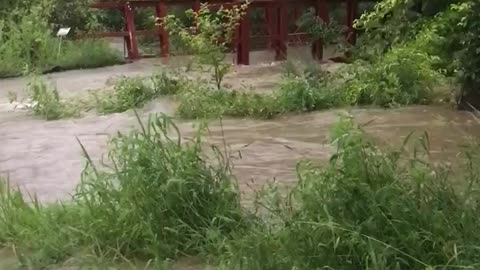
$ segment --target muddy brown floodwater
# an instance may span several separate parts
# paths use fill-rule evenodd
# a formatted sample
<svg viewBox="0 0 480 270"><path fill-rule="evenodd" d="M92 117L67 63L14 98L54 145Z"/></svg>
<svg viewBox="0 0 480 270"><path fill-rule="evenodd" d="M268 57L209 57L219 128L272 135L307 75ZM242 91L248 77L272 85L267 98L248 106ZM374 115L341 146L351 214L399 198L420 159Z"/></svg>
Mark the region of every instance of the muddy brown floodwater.
<svg viewBox="0 0 480 270"><path fill-rule="evenodd" d="M106 145L110 137L119 131L126 132L138 127L133 113L129 112L104 116L88 115L80 119L70 119L49 122L35 118L25 111L12 109L6 99L8 90L21 94L25 83L22 79L0 80L0 173L8 176L12 184L30 193L35 193L41 201L67 200L80 180L80 173L85 163L77 138L81 141L93 159L100 160L107 150ZM211 121L208 142L222 145L224 139L230 150L235 167L234 172L239 180L242 191L248 193L250 187L257 188L274 179L287 187L296 182L294 169L297 162L303 159L326 160L332 152L332 147L328 143L329 130L344 110L329 111L283 117L270 121L261 121L233 119L223 121L223 132L219 121ZM396 109L354 109L350 112L359 123L372 121L366 128L367 132L384 142L392 145L401 143L404 137L414 130L420 134L425 131L430 135L431 148L434 158L445 159L454 159L459 150L458 145L467 137L480 137L480 124L468 113L439 107L416 106ZM92 70L71 71L50 75L46 77L58 86L61 95L70 95L90 89L105 87L116 77L149 75L152 71L164 68L158 61L149 59L132 64ZM280 80L282 67L278 65L259 64L246 67L236 67L227 79L227 83L237 87L241 85L250 85L255 89L270 90L276 86ZM161 112L172 115L175 108L174 104L166 98L152 102L139 111L145 119L149 113ZM178 121L184 137L192 135L192 122Z"/></svg>
<svg viewBox="0 0 480 270"><path fill-rule="evenodd" d="M20 187L23 191L36 194L41 201L68 200L80 179L80 174L85 162L77 138L81 141L93 159L99 161L107 151L106 143L119 131L126 132L138 128L137 120L132 112L102 116L90 114L82 118L47 122L34 117L24 110L15 109L7 101L8 92L13 91L20 97L24 95L25 79L0 80L0 175L7 175L12 185ZM244 202L248 203L254 190L274 179L285 188L295 184L295 165L300 159L327 160L333 150L328 141L329 130L346 110L332 110L321 112L281 117L271 121L232 119L225 120L221 123L217 120L211 121L207 142L219 145L227 144L242 193ZM480 124L471 114L440 107L415 106L396 109L354 109L348 112L360 123L369 123L364 129L384 144L399 145L410 132L428 132L430 138L432 158L453 161L460 150L459 145L469 137L479 138L480 134ZM150 59L131 64L91 70L68 71L44 77L57 86L61 96L73 96L92 89L96 89L111 85L120 76L146 76L165 67L158 60ZM226 80L232 87L250 86L257 91L270 91L280 82L282 65L259 64L246 67L236 67ZM148 104L138 111L144 120L151 113L165 113L172 116L176 106L169 99L159 99ZM0 249L0 269L14 269L18 264L12 253ZM184 137L192 136L192 122L177 121ZM181 263L172 269L205 269L200 263L186 261L185 265ZM252 54L252 60L261 60L265 56Z"/></svg>
<svg viewBox="0 0 480 270"><path fill-rule="evenodd" d="M77 138L81 141L93 159L100 160L106 151L106 141L118 131L127 131L137 127L135 116L131 112L106 116L90 116L82 119L48 122L33 119L25 113L16 113L10 117L2 117L0 125L0 168L3 173L8 175L13 184L35 194L43 201L49 201L67 198L77 185L84 161ZM290 185L295 182L294 169L297 161L304 159L326 160L333 150L328 143L328 132L342 110L283 117L272 121L234 120L223 120L222 125L217 121L211 121L208 142L220 145L225 140L230 150L235 167L234 172L238 178L243 192L258 187L275 178L279 183ZM445 108L417 106L391 110L373 109L355 109L350 112L359 123L373 121L365 128L368 132L384 142L391 144L401 143L404 137L412 131L429 133L432 154L438 158L453 159L459 150L458 144L467 136L480 136L480 125L467 113L454 111ZM160 102L142 111L143 116L153 112L169 112L169 104L165 100L165 105ZM178 122L185 138L192 134L192 123ZM241 151L241 159L237 153Z"/></svg>

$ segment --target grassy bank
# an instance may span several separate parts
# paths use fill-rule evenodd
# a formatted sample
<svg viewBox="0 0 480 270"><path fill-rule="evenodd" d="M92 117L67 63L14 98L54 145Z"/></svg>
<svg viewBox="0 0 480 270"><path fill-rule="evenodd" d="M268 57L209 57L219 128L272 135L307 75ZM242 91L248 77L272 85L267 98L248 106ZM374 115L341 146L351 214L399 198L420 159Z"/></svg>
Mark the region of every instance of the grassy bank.
<svg viewBox="0 0 480 270"><path fill-rule="evenodd" d="M48 10L40 5L38 6L34 5L26 9L16 9L4 16L0 20L0 78L5 77L18 76L26 73L33 72L41 73L56 70L63 70L81 68L91 68L123 63L123 57L120 52L113 50L107 43L100 40L65 40L62 45L53 30L53 26L48 24Z"/></svg>
<svg viewBox="0 0 480 270"><path fill-rule="evenodd" d="M480 157L473 147L464 156L465 166L458 172L428 161L428 142L427 138L405 143L416 147L381 150L350 119L344 119L333 129L331 139L337 150L326 165L318 167L308 162L300 162L297 168L298 184L290 193L278 193L273 185L258 193L254 208L240 207L240 193L228 162L215 147L208 158L203 154L206 146L202 141L202 128L189 142L182 142L178 130L168 117L152 116L139 130L113 138L110 147L110 168L95 167L86 154L88 165L82 174L82 180L71 202L43 205L38 202L30 203L18 193L3 184L0 195L0 244L14 249L22 264L37 269L54 264L60 264L73 257L94 258L101 261L120 262L141 260L161 267L165 259L174 259L186 256L196 256L221 269L456 269L477 269L480 256L480 239L476 232L480 225L480 210L478 205L479 169L474 166Z"/></svg>

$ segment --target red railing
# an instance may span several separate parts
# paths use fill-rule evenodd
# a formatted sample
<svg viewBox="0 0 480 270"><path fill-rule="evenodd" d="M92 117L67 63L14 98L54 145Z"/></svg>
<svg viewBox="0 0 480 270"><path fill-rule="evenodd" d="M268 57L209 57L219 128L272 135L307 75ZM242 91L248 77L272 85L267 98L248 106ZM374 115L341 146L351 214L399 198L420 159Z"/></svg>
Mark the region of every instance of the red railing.
<svg viewBox="0 0 480 270"><path fill-rule="evenodd" d="M298 19L298 7L299 3L305 6L314 7L316 15L326 22L329 22L329 0L254 0L250 2L249 9L260 8L264 10L267 35L259 36L251 36L250 31L250 23L247 9L247 15L242 18L237 32L233 46L236 53L236 60L237 64L249 65L250 38L267 38L269 46L275 51L275 60L282 60L286 58L287 54L287 43L290 37L307 37L306 33L288 33L288 22L287 9L291 7L294 12L294 19ZM201 4L200 0L194 0L189 2L176 0L152 0L150 1L101 2L90 5L91 8L100 9L116 9L122 12L124 19L124 27L123 31L98 33L92 34L97 37L123 37L127 48L127 57L133 61L140 58L137 40L137 36L147 35L154 36L158 36L160 43L160 53L163 58L169 55L169 43L168 34L162 26L158 26L155 30L135 30L134 13L136 8L155 8L157 18L164 18L167 14L167 6L182 6L189 7L196 11L200 9ZM356 35L353 27L353 23L357 16L358 8L358 0L343 0L346 4L346 23L347 29L346 36L348 41L352 43L356 42ZM321 40L313 41L312 48L312 54L315 59L323 59L323 46ZM209 7L217 8L220 6L229 7L242 3L238 1L218 0L208 1Z"/></svg>

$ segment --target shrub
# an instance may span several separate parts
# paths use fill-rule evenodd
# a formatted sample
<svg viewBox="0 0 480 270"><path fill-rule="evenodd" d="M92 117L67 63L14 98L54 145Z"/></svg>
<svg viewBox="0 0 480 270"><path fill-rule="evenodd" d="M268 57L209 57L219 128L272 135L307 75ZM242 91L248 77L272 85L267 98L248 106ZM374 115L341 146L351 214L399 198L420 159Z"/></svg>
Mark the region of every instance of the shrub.
<svg viewBox="0 0 480 270"><path fill-rule="evenodd" d="M459 78L462 85L462 91L459 102L464 105L468 103L477 108L480 108L480 50L477 48L480 48L480 3L477 1L471 1L462 6L459 6L460 12L465 12L466 14L459 23L462 35L459 41L462 47L459 54L460 70Z"/></svg>
<svg viewBox="0 0 480 270"><path fill-rule="evenodd" d="M334 88L335 83L331 75L327 75L325 71L317 70L314 77L309 73L294 77L288 77L283 81L277 94L277 98L279 102L280 109L284 112L297 112L314 111L326 109L342 105L341 93L335 86Z"/></svg>
<svg viewBox="0 0 480 270"><path fill-rule="evenodd" d="M395 47L372 64L361 62L357 62L355 66L350 70L351 74L346 76L344 99L347 104L356 105L367 105L371 104L375 105L386 106L418 104L426 104L430 102L432 97L433 88L441 80L442 76L432 68L431 57L425 53L408 47Z"/></svg>
<svg viewBox="0 0 480 270"><path fill-rule="evenodd" d="M173 15L167 16L162 23L172 36L176 36L186 48L194 54L199 64L206 65L213 70L213 76L217 89L221 89L223 79L230 69L231 64L225 62L226 54L228 47L231 43L240 20L245 13L248 7L248 2L231 8L221 8L217 11L213 12L208 8L208 4L203 4L198 12L191 10L187 10L185 14L188 20L193 22L193 26L185 25L183 20Z"/></svg>
<svg viewBox="0 0 480 270"><path fill-rule="evenodd" d="M290 193L285 195L269 192L258 203L272 217L266 222L262 219L254 229L230 242L224 261L224 269L385 269L419 269L478 268L480 255L478 244L480 240L476 230L480 224L478 198L479 170L470 166L478 161L479 154L466 155L467 174L456 175L464 178L460 190L456 187L449 168L430 164L423 146L428 145L426 137L417 144L413 153L408 154L403 146L399 150L381 151L356 128L352 128L352 122L344 121L336 131L335 143L338 149L326 166L318 167L306 162L299 163L297 171L299 183Z"/></svg>

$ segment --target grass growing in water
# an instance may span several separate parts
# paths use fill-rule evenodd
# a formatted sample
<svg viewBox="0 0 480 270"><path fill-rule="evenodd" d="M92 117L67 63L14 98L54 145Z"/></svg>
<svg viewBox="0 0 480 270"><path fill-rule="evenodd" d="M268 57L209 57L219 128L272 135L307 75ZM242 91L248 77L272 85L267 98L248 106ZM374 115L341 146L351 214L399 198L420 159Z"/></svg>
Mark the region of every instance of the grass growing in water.
<svg viewBox="0 0 480 270"><path fill-rule="evenodd" d="M303 71L289 69L278 90L271 94L260 94L229 92L223 89L219 90L207 86L199 87L193 87L179 96L179 116L186 118L211 118L224 116L237 117L270 118L282 113L292 113L321 110L344 106L371 105L386 107L393 107L401 105L426 104L431 103L434 98L434 87L443 81L443 76L432 68L432 59L428 55L417 50L406 47L399 47L393 49L372 63L358 61L345 67L338 72L331 74L318 68L309 66Z"/></svg>
<svg viewBox="0 0 480 270"><path fill-rule="evenodd" d="M151 118L146 125L141 125L141 130L125 135L119 135L111 141L109 157L112 167L104 170L95 166L91 160L82 175L82 180L71 202L63 204L42 205L37 202L28 204L19 193L2 186L0 197L0 244L14 248L22 263L39 267L64 261L79 252L113 260L134 259L156 259L173 258L183 255L193 255L218 249L215 244L243 226L243 216L239 201L239 192L229 170L229 165L214 148L215 155L218 159L214 167L202 153L201 130L190 142L183 142L176 126L165 116Z"/></svg>
<svg viewBox="0 0 480 270"><path fill-rule="evenodd" d="M78 112L75 107L69 106L65 101L61 100L58 92L56 88L50 86L45 82L37 78L33 78L28 85L27 89L29 95L32 102L32 110L34 114L43 118L47 120L55 120L63 118L66 118L78 115Z"/></svg>
<svg viewBox="0 0 480 270"><path fill-rule="evenodd" d="M147 102L161 96L177 94L187 86L186 82L181 78L177 78L166 73L164 72L155 74L148 80L140 77L136 78L124 78L116 83L112 91L108 91L95 95L98 112L106 114L123 112L132 109L141 107Z"/></svg>
<svg viewBox="0 0 480 270"><path fill-rule="evenodd" d="M215 256L221 269L381 269L478 269L480 259L480 238L477 232L480 227L480 208L478 204L480 187L480 169L474 166L480 157L473 149L466 153L465 167L461 174L455 174L447 167L431 164L428 160L428 139L420 140L409 153L405 145L396 150L382 151L349 120L342 120L332 133L333 142L337 147L328 164L320 168L308 162L300 162L297 169L299 183L289 194L275 192L275 185L260 194L256 203L265 210L256 215L240 207L239 192L229 169L228 162L214 149L218 162L207 161L202 151L201 131L191 141L182 143L180 134L168 117L152 117L148 124L130 134L117 136L110 145L110 169L96 168L86 154L88 163L72 202L44 206L37 202L27 203L19 193L1 185L0 194L0 244L14 248L23 264L38 267L61 262L81 252L109 260L153 260L160 262L164 259L186 255Z"/></svg>

